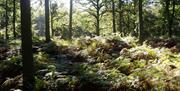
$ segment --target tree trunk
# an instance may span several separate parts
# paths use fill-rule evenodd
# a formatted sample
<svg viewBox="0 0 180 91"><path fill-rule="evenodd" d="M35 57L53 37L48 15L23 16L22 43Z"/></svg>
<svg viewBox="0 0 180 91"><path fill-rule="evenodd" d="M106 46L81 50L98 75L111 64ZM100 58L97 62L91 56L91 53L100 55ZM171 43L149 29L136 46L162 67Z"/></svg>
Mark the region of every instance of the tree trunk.
<svg viewBox="0 0 180 91"><path fill-rule="evenodd" d="M127 31L125 33L126 36L131 30L130 29L130 13L127 13Z"/></svg>
<svg viewBox="0 0 180 91"><path fill-rule="evenodd" d="M21 28L22 44L22 53L23 69L23 91L33 91L34 81L34 71L33 60L32 43L32 38L31 23L31 19L30 4L30 0L21 0L21 4L20 2L21 8Z"/></svg>
<svg viewBox="0 0 180 91"><path fill-rule="evenodd" d="M72 14L73 4L73 0L70 0L70 8L69 21L69 39L73 38L72 37Z"/></svg>
<svg viewBox="0 0 180 91"><path fill-rule="evenodd" d="M139 33L140 31L139 35L140 33L139 40L141 44L144 42L144 36L143 23L143 17L142 4L142 0L139 0L139 7L138 5L139 13Z"/></svg>
<svg viewBox="0 0 180 91"><path fill-rule="evenodd" d="M13 0L13 34L15 39L16 37L16 25L15 27L16 19L16 0Z"/></svg>
<svg viewBox="0 0 180 91"><path fill-rule="evenodd" d="M169 36L172 37L172 32L174 19L175 9L175 0L172 1L173 7L173 9L170 20L169 23L170 21L169 26L170 31Z"/></svg>
<svg viewBox="0 0 180 91"><path fill-rule="evenodd" d="M51 12L51 21L50 19L51 23L51 29L52 33L51 37L55 36L54 35L54 26L53 25L54 21L53 23L54 17L54 15L52 11L52 2L50 2Z"/></svg>
<svg viewBox="0 0 180 91"><path fill-rule="evenodd" d="M175 0L173 0L173 13L172 13L172 23L173 23L174 20L174 17L175 17L175 8L176 7L175 4L176 4L176 1ZM173 24L172 24L173 25Z"/></svg>
<svg viewBox="0 0 180 91"><path fill-rule="evenodd" d="M166 14L167 26L168 32L170 39L172 36L172 30L170 25L171 21L170 23L171 19L170 21L170 9L169 11L170 0L165 0L165 6L166 4L165 8Z"/></svg>
<svg viewBox="0 0 180 91"><path fill-rule="evenodd" d="M50 36L50 32L49 27L50 29L49 24L49 0L45 0L45 24L46 28L45 29L46 31L45 32L46 42L50 42L51 41Z"/></svg>
<svg viewBox="0 0 180 91"><path fill-rule="evenodd" d="M122 13L122 2L123 1L119 0L119 30L122 35L123 30L122 29L122 16L123 18Z"/></svg>
<svg viewBox="0 0 180 91"><path fill-rule="evenodd" d="M96 35L99 36L100 34L99 22L100 22L99 16L99 12L97 12L96 25Z"/></svg>
<svg viewBox="0 0 180 91"><path fill-rule="evenodd" d="M100 13L99 0L97 0L97 9L96 14L97 12L96 21L96 35L99 36L100 34L100 24L99 26L100 20Z"/></svg>
<svg viewBox="0 0 180 91"><path fill-rule="evenodd" d="M5 5L5 10L6 8L5 15L5 25L6 23L5 28L5 37L7 41L9 39L8 30L8 1L6 0Z"/></svg>
<svg viewBox="0 0 180 91"><path fill-rule="evenodd" d="M134 26L134 31L133 32L136 37L137 35L135 34L138 34L136 21L137 19L136 17L134 20L134 24L133 22ZM133 13L135 17L137 15L136 11L137 13L137 0L133 0L134 6L134 12Z"/></svg>
<svg viewBox="0 0 180 91"><path fill-rule="evenodd" d="M52 12L51 15L51 25L52 37L54 36L54 32L53 23L53 17L54 19Z"/></svg>
<svg viewBox="0 0 180 91"><path fill-rule="evenodd" d="M112 0L112 12L113 22L112 20L113 26L113 33L116 33L116 23L115 18L116 20L115 16L116 18L115 14L116 16L115 11L115 4L114 0Z"/></svg>

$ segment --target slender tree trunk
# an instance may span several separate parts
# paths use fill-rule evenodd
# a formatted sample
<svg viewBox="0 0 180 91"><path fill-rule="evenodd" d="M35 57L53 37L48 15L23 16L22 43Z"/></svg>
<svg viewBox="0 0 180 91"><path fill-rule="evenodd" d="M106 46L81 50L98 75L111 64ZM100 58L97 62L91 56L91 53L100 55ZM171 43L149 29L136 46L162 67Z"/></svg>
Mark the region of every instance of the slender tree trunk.
<svg viewBox="0 0 180 91"><path fill-rule="evenodd" d="M122 29L122 16L123 18L122 13L122 2L123 1L119 0L119 30L122 35L123 30Z"/></svg>
<svg viewBox="0 0 180 91"><path fill-rule="evenodd" d="M97 12L96 25L96 35L99 36L100 34L99 21L100 23L99 15L99 11L97 11Z"/></svg>
<svg viewBox="0 0 180 91"><path fill-rule="evenodd" d="M167 23L167 27L170 39L172 36L172 30L170 24L171 23L170 20L171 22L170 17L170 9L169 11L170 0L165 0L165 6L166 4L165 8L166 14Z"/></svg>
<svg viewBox="0 0 180 91"><path fill-rule="evenodd" d="M45 29L46 31L45 32L46 42L50 42L51 41L50 37L50 33L49 20L49 0L45 0L45 24L46 28Z"/></svg>
<svg viewBox="0 0 180 91"><path fill-rule="evenodd" d="M53 23L54 18L53 20L54 16L54 15L52 11L52 2L50 1L51 13L51 21L50 19L51 23L51 29L52 33L51 37L55 36L54 35L54 31L53 27L55 27L53 25L54 21Z"/></svg>
<svg viewBox="0 0 180 91"><path fill-rule="evenodd" d="M137 12L137 0L133 0L134 6L134 13L133 11L135 17L137 15L136 10ZM137 26L136 22L137 18L135 19L133 25L134 23L134 35L138 34L137 33L136 28L137 30Z"/></svg>
<svg viewBox="0 0 180 91"><path fill-rule="evenodd" d="M130 18L130 13L131 15L130 9L127 9L127 16L126 14L127 18L127 31L125 33L126 37L128 33L129 34L131 31ZM126 4L129 6L130 6L130 4ZM128 1L129 0L125 1L128 2Z"/></svg>
<svg viewBox="0 0 180 91"><path fill-rule="evenodd" d="M131 32L130 27L130 13L127 13L127 29L126 36L130 30Z"/></svg>
<svg viewBox="0 0 180 91"><path fill-rule="evenodd" d="M100 34L99 23L100 19L99 21L99 15L98 18L95 20L97 21L96 24L97 22L96 27L96 35L99 36Z"/></svg>
<svg viewBox="0 0 180 91"><path fill-rule="evenodd" d="M51 25L52 37L54 36L54 32L53 23L53 17L54 19L52 12L51 15Z"/></svg>
<svg viewBox="0 0 180 91"><path fill-rule="evenodd" d="M112 20L113 26L113 33L116 33L116 23L115 18L116 20L115 16L116 18L115 9L115 4L114 0L112 0L112 12L113 22Z"/></svg>
<svg viewBox="0 0 180 91"><path fill-rule="evenodd" d="M72 37L72 14L73 4L73 0L70 0L70 8L69 21L69 39L73 38Z"/></svg>
<svg viewBox="0 0 180 91"><path fill-rule="evenodd" d="M139 7L138 5L139 13L139 31L140 33L139 40L141 44L144 42L144 36L143 23L143 17L142 4L142 0L139 0Z"/></svg>
<svg viewBox="0 0 180 91"><path fill-rule="evenodd" d="M32 43L32 38L31 23L31 19L30 4L30 0L22 0L20 1L21 9L21 29L22 45L22 53L23 69L23 91L33 91L34 83L34 69L33 60Z"/></svg>
<svg viewBox="0 0 180 91"><path fill-rule="evenodd" d="M5 5L5 10L6 8L5 15L5 25L6 23L5 28L5 37L7 41L9 39L8 30L8 1L6 0Z"/></svg>
<svg viewBox="0 0 180 91"><path fill-rule="evenodd" d="M163 36L168 33L167 22L167 17L166 4L166 0L163 0L162 4L161 2L162 6L163 8L164 6L163 11L163 22L161 26L162 31L161 29L161 35L163 35Z"/></svg>
<svg viewBox="0 0 180 91"><path fill-rule="evenodd" d="M15 39L16 37L16 25L15 27L16 21L16 0L13 0L13 34Z"/></svg>
<svg viewBox="0 0 180 91"><path fill-rule="evenodd" d="M176 2L177 1L173 0L173 8L172 19L172 23L173 23L175 15L175 9L176 5L175 7Z"/></svg>
<svg viewBox="0 0 180 91"><path fill-rule="evenodd" d="M172 1L173 7L173 9L170 20L169 23L170 21L169 26L170 31L169 36L172 37L172 32L174 19L175 7L175 0Z"/></svg>
<svg viewBox="0 0 180 91"><path fill-rule="evenodd" d="M100 13L99 0L97 0L97 6L96 10L97 8L96 14L97 12L96 23L96 35L99 36L100 34L100 23L99 25L100 21Z"/></svg>

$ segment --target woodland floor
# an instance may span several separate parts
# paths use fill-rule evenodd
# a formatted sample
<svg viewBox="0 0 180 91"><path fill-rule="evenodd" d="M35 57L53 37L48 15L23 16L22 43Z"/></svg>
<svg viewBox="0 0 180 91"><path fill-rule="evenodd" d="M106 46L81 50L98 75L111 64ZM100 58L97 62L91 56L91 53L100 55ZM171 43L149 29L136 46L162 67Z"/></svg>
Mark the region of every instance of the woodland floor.
<svg viewBox="0 0 180 91"><path fill-rule="evenodd" d="M150 91L180 91L180 43L178 39L154 39L148 40L142 45L138 44L137 39L133 37L123 37L123 38L118 35L111 35L104 37L96 37L92 38L88 37L78 38L72 40L54 39L49 43L45 43L40 40L34 40L33 45L34 58L35 66L35 87L34 91ZM1 86L0 91L6 91L13 90L22 88L22 65L20 53L20 40L13 40L15 41L9 42L8 46L4 45L3 41L1 41L0 50L0 82Z"/></svg>

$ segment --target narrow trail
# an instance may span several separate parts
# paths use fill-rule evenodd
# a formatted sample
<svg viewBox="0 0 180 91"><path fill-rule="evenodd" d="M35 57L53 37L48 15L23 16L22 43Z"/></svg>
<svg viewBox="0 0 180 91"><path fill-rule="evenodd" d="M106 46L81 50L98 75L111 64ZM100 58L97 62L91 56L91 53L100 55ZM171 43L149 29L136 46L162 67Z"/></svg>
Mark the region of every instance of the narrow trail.
<svg viewBox="0 0 180 91"><path fill-rule="evenodd" d="M73 61L72 57L71 59L69 55L65 54L61 54L59 55L55 55L51 57L53 60L53 62L56 68L56 71L62 74L63 75L70 75L74 76L76 74L74 73L75 69L74 66L77 64L74 62Z"/></svg>

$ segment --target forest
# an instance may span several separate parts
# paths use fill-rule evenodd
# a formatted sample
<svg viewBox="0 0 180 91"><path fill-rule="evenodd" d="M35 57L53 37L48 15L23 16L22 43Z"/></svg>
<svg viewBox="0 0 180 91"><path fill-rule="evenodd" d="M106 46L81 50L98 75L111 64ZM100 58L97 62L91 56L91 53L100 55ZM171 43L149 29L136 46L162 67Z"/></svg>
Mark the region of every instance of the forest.
<svg viewBox="0 0 180 91"><path fill-rule="evenodd" d="M0 0L0 91L180 91L180 0Z"/></svg>

